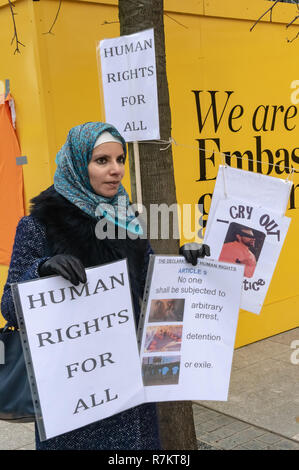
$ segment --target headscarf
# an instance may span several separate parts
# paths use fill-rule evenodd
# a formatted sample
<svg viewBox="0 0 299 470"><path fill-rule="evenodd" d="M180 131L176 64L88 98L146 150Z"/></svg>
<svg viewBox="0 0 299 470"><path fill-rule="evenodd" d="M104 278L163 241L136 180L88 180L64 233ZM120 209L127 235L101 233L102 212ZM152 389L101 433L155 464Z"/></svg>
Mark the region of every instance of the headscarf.
<svg viewBox="0 0 299 470"><path fill-rule="evenodd" d="M136 234L141 228L133 213L129 208L130 203L128 194L122 184L119 185L118 191L115 196L109 198L96 194L91 185L89 180L88 169L88 165L91 159L94 146L99 135L106 131L110 132L113 136L120 140L123 147L124 154L126 157L126 142L114 126L107 123L97 122L90 122L74 127L69 131L66 142L57 154L56 158L57 168L54 177L54 186L57 192L87 214L96 219L104 216L109 220L118 225L131 231Z"/></svg>

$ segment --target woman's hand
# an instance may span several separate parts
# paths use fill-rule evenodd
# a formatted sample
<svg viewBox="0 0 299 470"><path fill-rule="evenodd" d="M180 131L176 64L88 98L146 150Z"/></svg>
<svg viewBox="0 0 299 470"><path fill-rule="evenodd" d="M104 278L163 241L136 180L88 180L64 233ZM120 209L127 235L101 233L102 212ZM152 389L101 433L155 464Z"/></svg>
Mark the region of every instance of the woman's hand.
<svg viewBox="0 0 299 470"><path fill-rule="evenodd" d="M192 264L194 267L197 263L197 259L199 258L203 258L206 256L210 256L210 250L209 246L205 244L192 243L188 243L180 247L179 254L184 256L187 262Z"/></svg>
<svg viewBox="0 0 299 470"><path fill-rule="evenodd" d="M52 257L39 266L39 273L41 277L44 277L56 274L60 275L71 282L73 284L77 286L80 282L85 284L87 281L85 269L83 265L79 259L73 256L65 254L60 254Z"/></svg>

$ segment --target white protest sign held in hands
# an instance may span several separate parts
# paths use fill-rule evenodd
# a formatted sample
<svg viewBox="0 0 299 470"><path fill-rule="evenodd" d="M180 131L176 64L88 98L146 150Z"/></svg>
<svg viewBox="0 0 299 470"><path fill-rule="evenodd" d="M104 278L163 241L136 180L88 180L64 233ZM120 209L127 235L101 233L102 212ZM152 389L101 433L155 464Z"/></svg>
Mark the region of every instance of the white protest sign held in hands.
<svg viewBox="0 0 299 470"><path fill-rule="evenodd" d="M37 409L37 421L41 440L45 440L115 414L144 402L144 396L132 303L126 261L122 260L108 265L87 269L87 283L77 287L59 276L55 276L12 285L13 293L20 326L22 339L30 350L30 354L24 349L31 376L35 376L35 382L31 383L40 400Z"/></svg>
<svg viewBox="0 0 299 470"><path fill-rule="evenodd" d="M203 241L210 246L211 258L224 262L243 264L245 268L242 294L240 307L255 314L259 314L265 299L290 223L290 218L284 217L292 185L291 181L220 165L214 191L206 229Z"/></svg>
<svg viewBox="0 0 299 470"><path fill-rule="evenodd" d="M232 265L211 261L207 259L199 260L196 266L189 265L183 257L169 256L151 256L145 291L146 292L138 335L140 347L140 356L146 401L196 400L227 400L232 360L239 309L244 267L240 265Z"/></svg>
<svg viewBox="0 0 299 470"><path fill-rule="evenodd" d="M158 102L154 34L153 28L133 34L110 39L105 39L99 42L98 51L101 69L106 121L115 126L127 142L156 139L160 139Z"/></svg>

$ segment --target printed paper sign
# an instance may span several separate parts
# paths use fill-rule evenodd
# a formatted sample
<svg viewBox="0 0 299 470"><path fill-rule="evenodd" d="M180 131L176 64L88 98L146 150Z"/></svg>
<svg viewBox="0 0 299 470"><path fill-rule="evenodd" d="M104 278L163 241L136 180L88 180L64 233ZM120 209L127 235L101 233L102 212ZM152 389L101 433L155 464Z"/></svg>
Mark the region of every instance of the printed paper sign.
<svg viewBox="0 0 299 470"><path fill-rule="evenodd" d="M270 176L234 168L227 166L220 165L215 186L207 224L205 232L205 236L209 235L211 225L215 215L215 211L219 200L229 198L236 200L246 201L250 205L258 207L261 205L270 211L277 213L281 216L285 215L291 189L293 182L281 179Z"/></svg>
<svg viewBox="0 0 299 470"><path fill-rule="evenodd" d="M200 260L195 267L187 263L183 257L151 256L146 288L147 296L145 300L142 315L144 327L139 329L140 354L143 381L147 401L194 400L227 400L233 352L239 309L244 267L240 265L233 265L207 260Z"/></svg>
<svg viewBox="0 0 299 470"><path fill-rule="evenodd" d="M73 430L115 414L144 402L144 393L140 370L140 365L126 260L87 270L88 282L77 287L58 276L21 283L13 285L13 292L19 320L25 355L29 369L33 391L39 399L37 407L37 422L42 440ZM34 375L36 388L32 379Z"/></svg>
<svg viewBox="0 0 299 470"><path fill-rule="evenodd" d="M105 109L106 121L114 125L128 142L156 139L160 139L158 102L155 54L154 33L153 28L134 34L100 41L99 48Z"/></svg>
<svg viewBox="0 0 299 470"><path fill-rule="evenodd" d="M228 198L219 200L210 223L209 232L204 241L210 246L211 258L219 261L244 265L244 273L243 288L241 300L241 308L259 315L282 247L290 224L290 218L285 217L264 207L256 207L247 202Z"/></svg>

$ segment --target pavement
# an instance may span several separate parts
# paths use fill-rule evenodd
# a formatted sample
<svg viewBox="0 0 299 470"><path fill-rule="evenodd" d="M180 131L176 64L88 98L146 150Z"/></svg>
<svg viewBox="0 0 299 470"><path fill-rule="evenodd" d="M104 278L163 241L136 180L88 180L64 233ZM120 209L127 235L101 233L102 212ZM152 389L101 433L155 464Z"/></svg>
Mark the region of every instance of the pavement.
<svg viewBox="0 0 299 470"><path fill-rule="evenodd" d="M234 350L228 402L198 401L193 403L194 420L198 446L198 450L299 450L299 327L288 331ZM0 420L0 450L35 450L34 425L30 423L26 424L12 424ZM298 342L298 355L294 347L294 341Z"/></svg>
<svg viewBox="0 0 299 470"><path fill-rule="evenodd" d="M201 401L193 404L195 426L199 449L254 450L299 450L299 327L234 350L228 402ZM295 345L298 352L294 349Z"/></svg>

